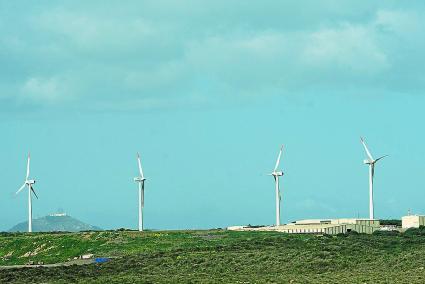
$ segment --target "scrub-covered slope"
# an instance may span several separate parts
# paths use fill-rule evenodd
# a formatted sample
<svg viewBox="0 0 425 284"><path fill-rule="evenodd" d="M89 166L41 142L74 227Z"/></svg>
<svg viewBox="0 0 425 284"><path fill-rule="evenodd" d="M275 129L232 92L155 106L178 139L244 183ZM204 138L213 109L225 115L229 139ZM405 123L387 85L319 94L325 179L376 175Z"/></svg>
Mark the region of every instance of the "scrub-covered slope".
<svg viewBox="0 0 425 284"><path fill-rule="evenodd" d="M420 234L366 235L353 234L333 236L293 235L271 232L233 232L214 230L212 231L180 231L144 232L114 231L56 234L4 234L0 236L0 265L6 265L41 261L45 263L63 262L83 254L92 253L97 257L110 257L111 261L101 264L91 264L82 266L30 268L0 270L0 283L18 282L25 283L33 282L64 283L76 282L85 283L285 283L425 283L425 237Z"/></svg>

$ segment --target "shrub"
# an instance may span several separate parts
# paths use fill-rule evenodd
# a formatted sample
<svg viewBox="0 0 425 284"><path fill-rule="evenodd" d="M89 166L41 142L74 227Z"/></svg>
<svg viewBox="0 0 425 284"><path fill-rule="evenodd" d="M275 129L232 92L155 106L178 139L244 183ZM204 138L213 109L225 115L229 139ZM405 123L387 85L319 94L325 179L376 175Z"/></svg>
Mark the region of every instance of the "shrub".
<svg viewBox="0 0 425 284"><path fill-rule="evenodd" d="M400 235L400 232L395 230L389 231L377 230L373 232L373 235L382 236L396 236Z"/></svg>
<svg viewBox="0 0 425 284"><path fill-rule="evenodd" d="M339 237L343 237L356 236L360 234L361 233L359 233L356 231L348 231L345 233L339 233L335 236Z"/></svg>
<svg viewBox="0 0 425 284"><path fill-rule="evenodd" d="M404 234L408 236L425 236L425 226L421 226L418 228L410 228L405 231Z"/></svg>

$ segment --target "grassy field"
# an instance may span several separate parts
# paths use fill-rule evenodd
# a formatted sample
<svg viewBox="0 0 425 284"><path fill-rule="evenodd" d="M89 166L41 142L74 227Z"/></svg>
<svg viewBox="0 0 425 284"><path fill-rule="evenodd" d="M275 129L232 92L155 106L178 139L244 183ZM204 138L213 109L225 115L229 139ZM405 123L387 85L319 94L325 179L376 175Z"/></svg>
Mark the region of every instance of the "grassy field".
<svg viewBox="0 0 425 284"><path fill-rule="evenodd" d="M292 235L269 232L234 232L218 230L207 231L168 231L139 233L127 231L71 233L0 234L0 265L26 264L30 261L36 262L53 263L63 262L83 254L91 253L99 257L113 257L109 262L101 264L93 264L81 266L27 268L0 270L0 283L68 283L72 282L87 283L425 283L425 238L422 234L370 235L353 234L334 236Z"/></svg>

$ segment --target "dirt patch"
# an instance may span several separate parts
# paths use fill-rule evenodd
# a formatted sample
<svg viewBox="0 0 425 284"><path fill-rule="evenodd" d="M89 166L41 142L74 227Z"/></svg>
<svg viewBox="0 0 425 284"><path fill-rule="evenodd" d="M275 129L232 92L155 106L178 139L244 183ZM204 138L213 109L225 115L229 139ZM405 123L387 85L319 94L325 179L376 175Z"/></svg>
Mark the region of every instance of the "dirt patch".
<svg viewBox="0 0 425 284"><path fill-rule="evenodd" d="M51 246L46 248L47 245L45 244L43 244L39 246L33 251L29 251L24 254L18 257L21 258L28 258L26 257L34 256L42 252L45 252L54 248L56 246Z"/></svg>

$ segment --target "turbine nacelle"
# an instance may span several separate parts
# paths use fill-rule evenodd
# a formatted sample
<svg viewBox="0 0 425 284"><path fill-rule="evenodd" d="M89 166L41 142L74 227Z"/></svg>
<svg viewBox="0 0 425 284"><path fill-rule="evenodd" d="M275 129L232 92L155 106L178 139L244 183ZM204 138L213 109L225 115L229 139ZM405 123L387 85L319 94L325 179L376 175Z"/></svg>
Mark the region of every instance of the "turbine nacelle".
<svg viewBox="0 0 425 284"><path fill-rule="evenodd" d="M276 171L278 172L273 172L269 175L276 176L282 176L285 174L281 171Z"/></svg>
<svg viewBox="0 0 425 284"><path fill-rule="evenodd" d="M142 182L146 180L146 178L142 177L135 177L134 180L136 182Z"/></svg>
<svg viewBox="0 0 425 284"><path fill-rule="evenodd" d="M374 162L367 159L366 159L362 161L364 162L362 163L367 164L371 164Z"/></svg>
<svg viewBox="0 0 425 284"><path fill-rule="evenodd" d="M36 181L34 180L26 180L25 183L27 185L31 185L36 183Z"/></svg>

